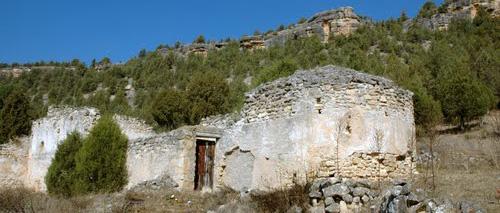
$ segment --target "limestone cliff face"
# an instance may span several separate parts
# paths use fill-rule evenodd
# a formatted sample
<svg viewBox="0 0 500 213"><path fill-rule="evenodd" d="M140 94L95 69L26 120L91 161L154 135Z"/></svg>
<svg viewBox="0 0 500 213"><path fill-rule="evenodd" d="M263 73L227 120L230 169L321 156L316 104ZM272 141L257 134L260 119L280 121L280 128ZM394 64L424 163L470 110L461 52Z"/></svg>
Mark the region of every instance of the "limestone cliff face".
<svg viewBox="0 0 500 213"><path fill-rule="evenodd" d="M337 9L325 11L316 14L304 23L298 24L290 29L288 29L265 36L265 43L267 47L276 44L283 44L286 40L304 37L319 36L324 42L328 42L331 36L348 35L353 32L363 24L367 22L357 15L351 7L342 7Z"/></svg>
<svg viewBox="0 0 500 213"><path fill-rule="evenodd" d="M449 0L447 3L446 11L447 13L459 15L464 14L469 16L473 18L476 16L478 11L480 7L482 7L489 13L493 16L497 16L500 15L500 1L498 0Z"/></svg>
<svg viewBox="0 0 500 213"><path fill-rule="evenodd" d="M316 14L304 23L297 24L290 28L274 32L264 35L244 36L239 39L241 49L246 50L253 50L266 48L272 45L279 44L284 44L286 40L306 37L317 36L327 43L331 36L345 35L349 35L362 25L368 22L355 13L352 7L341 7L341 8L324 11ZM199 43L184 45L174 50L174 52L180 55L195 54L205 56L207 55L208 51L217 50L226 46L228 44L224 42L212 42L205 44L199 44ZM162 54L166 55L169 51L166 47L158 50Z"/></svg>
<svg viewBox="0 0 500 213"><path fill-rule="evenodd" d="M432 16L431 18L427 18L417 19L416 22L430 29L435 30L446 30L453 19L473 19L477 14L480 7L485 8L486 11L494 17L498 17L500 14L500 0L451 0L446 2L445 3L445 11L441 11L437 14Z"/></svg>

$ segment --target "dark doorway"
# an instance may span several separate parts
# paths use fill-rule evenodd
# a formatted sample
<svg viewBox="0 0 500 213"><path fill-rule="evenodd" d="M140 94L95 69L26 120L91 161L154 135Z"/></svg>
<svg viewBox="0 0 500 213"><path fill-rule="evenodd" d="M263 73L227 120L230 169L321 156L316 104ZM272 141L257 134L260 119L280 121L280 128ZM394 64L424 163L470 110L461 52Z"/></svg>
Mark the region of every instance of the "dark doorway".
<svg viewBox="0 0 500 213"><path fill-rule="evenodd" d="M211 189L213 185L213 170L214 166L215 148L215 141L203 140L196 140L196 163L194 183L194 190L202 190L205 188Z"/></svg>

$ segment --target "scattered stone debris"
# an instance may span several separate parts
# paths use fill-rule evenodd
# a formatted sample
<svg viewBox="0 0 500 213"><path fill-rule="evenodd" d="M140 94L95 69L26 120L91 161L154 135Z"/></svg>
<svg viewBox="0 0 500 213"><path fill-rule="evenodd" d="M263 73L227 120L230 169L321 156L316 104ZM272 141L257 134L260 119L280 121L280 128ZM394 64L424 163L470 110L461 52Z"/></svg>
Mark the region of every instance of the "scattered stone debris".
<svg viewBox="0 0 500 213"><path fill-rule="evenodd" d="M364 181L354 181L350 179L337 177L316 179L311 185L309 189L309 196L312 206L307 212L322 212L333 213L356 212L364 212L369 210L371 212L404 213L409 212L434 212L439 213L452 212L475 213L485 212L481 207L476 204L467 201L453 202L450 200L436 200L428 197L424 191L419 189L412 191L411 184L405 181L393 181L390 187L379 193L380 190L372 183Z"/></svg>
<svg viewBox="0 0 500 213"><path fill-rule="evenodd" d="M366 206L378 196L372 189L371 183L364 181L358 181L356 182L349 179L337 177L330 177L328 178L322 178L314 181L309 189L309 196L311 200L312 208L311 212L351 212L361 208L362 206Z"/></svg>

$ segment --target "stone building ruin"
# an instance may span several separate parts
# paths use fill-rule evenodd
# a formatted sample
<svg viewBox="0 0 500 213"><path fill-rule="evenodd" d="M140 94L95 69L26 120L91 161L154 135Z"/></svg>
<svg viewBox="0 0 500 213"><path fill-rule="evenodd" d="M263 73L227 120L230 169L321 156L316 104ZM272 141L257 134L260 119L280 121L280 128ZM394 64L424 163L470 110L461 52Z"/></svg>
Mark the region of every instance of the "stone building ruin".
<svg viewBox="0 0 500 213"><path fill-rule="evenodd" d="M414 168L413 160L415 135L412 98L412 93L397 86L389 80L340 67L328 66L309 70L297 71L294 75L264 84L247 93L244 107L239 114L221 115L205 119L200 125L183 127L166 133L156 133L142 121L115 115L115 119L129 139L127 156L128 182L127 189L151 180L168 179L175 183L179 190L216 190L221 187L229 187L236 190L271 190L285 187L319 177L327 177L335 174L356 179L388 179L409 177ZM94 108L50 108L48 116L34 122L32 135L22 140L24 144L1 149L0 156L0 185L23 185L42 191L46 190L44 178L58 144L72 131L78 131L85 135L101 115Z"/></svg>

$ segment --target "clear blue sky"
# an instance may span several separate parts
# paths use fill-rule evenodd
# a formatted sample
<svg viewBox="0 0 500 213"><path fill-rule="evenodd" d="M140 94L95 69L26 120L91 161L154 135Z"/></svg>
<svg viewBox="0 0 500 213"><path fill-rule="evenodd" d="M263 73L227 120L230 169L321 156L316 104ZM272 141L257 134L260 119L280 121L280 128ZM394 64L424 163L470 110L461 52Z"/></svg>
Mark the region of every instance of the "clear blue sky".
<svg viewBox="0 0 500 213"><path fill-rule="evenodd" d="M242 35L252 33L257 29L264 31L285 24L295 23L300 17L309 17L317 12L342 6L352 6L358 14L371 17L376 20L398 17L404 9L412 18L426 0L257 0L247 1L225 0L99 0L0 0L0 62L8 63L17 62L32 62L41 60L68 61L75 58L88 62L94 58L110 57L113 62L125 61L138 53L143 48L151 50L162 44L172 44L176 41L191 42L197 35L202 34L208 39L218 40L226 37L238 38ZM439 4L442 0L434 1Z"/></svg>

